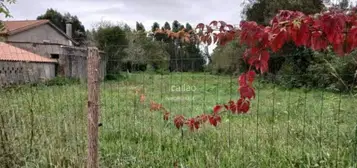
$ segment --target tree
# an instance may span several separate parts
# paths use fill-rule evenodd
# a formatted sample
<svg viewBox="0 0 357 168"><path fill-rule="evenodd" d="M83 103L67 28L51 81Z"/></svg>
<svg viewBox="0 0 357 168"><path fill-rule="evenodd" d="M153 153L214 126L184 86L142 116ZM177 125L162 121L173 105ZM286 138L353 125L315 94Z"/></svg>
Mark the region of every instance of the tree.
<svg viewBox="0 0 357 168"><path fill-rule="evenodd" d="M138 35L137 32L131 32L127 34L127 40L129 41L128 46L128 47L124 49L125 55L125 59L124 57L123 62L127 64L126 65L127 69L136 71L139 70L144 70L147 66L147 65L152 67L156 70L163 69L167 69L168 61L170 56L167 52L165 48L165 44L164 42L156 41L151 40L149 37Z"/></svg>
<svg viewBox="0 0 357 168"><path fill-rule="evenodd" d="M221 46L220 45L215 48L211 57L212 61L210 65L212 69L213 73L234 74L244 72L246 69L242 56L244 53L246 48L244 45L240 45L238 39L229 42L225 45Z"/></svg>
<svg viewBox="0 0 357 168"><path fill-rule="evenodd" d="M136 31L139 31L144 32L145 30L145 28L143 24L138 22L136 22Z"/></svg>
<svg viewBox="0 0 357 168"><path fill-rule="evenodd" d="M127 46L128 45L127 36L126 38L127 33L124 26L116 25L112 24L111 22L103 21L97 24L96 28L92 31L94 42L99 49L105 52L108 56L107 72L110 73L119 73L122 67L123 59L124 57L125 59L125 54L124 50Z"/></svg>
<svg viewBox="0 0 357 168"><path fill-rule="evenodd" d="M174 20L172 24L172 31L174 32L178 32L180 30L181 24L176 20Z"/></svg>
<svg viewBox="0 0 357 168"><path fill-rule="evenodd" d="M349 0L341 0L341 1L338 5L340 9L347 9L348 8L350 4Z"/></svg>
<svg viewBox="0 0 357 168"><path fill-rule="evenodd" d="M5 16L5 18L11 17L9 9L6 7L5 2L10 4L12 4L16 2L15 0L7 0L4 2L5 1L1 1L0 4L0 14L4 14ZM0 32L4 30L5 27L4 26L1 20L0 21ZM2 37L0 37L0 41L2 41L5 39Z"/></svg>
<svg viewBox="0 0 357 168"><path fill-rule="evenodd" d="M193 30L192 26L188 23L187 22L185 27L186 31L188 31Z"/></svg>
<svg viewBox="0 0 357 168"><path fill-rule="evenodd" d="M78 17L74 15L74 16L69 13L62 14L56 10L49 8L44 14L37 17L37 20L43 19L47 19L49 20L60 29L65 32L66 32L66 24L69 20L72 24L72 38L78 42L82 45L86 45L86 37L87 39L85 28L81 22L79 21Z"/></svg>
<svg viewBox="0 0 357 168"><path fill-rule="evenodd" d="M280 9L289 10L295 10L300 11L306 14L312 14L320 12L324 7L323 0L304 0L292 1L270 0L253 0L255 1L250 1L245 7L243 11L243 15L245 15L246 20L250 21L254 21L262 25L268 25L270 20L274 17L276 13L278 13Z"/></svg>
<svg viewBox="0 0 357 168"><path fill-rule="evenodd" d="M10 11L9 10L5 4L5 3L12 4L16 2L16 0L2 0L0 3L0 14L4 14L6 18L11 17Z"/></svg>
<svg viewBox="0 0 357 168"><path fill-rule="evenodd" d="M163 27L165 30L171 30L171 27L169 23L167 22L166 21Z"/></svg>
<svg viewBox="0 0 357 168"><path fill-rule="evenodd" d="M132 30L129 25L125 23L123 27L124 31L129 32Z"/></svg>
<svg viewBox="0 0 357 168"><path fill-rule="evenodd" d="M159 23L155 22L154 21L151 31L154 32L158 29L160 28L160 27Z"/></svg>
<svg viewBox="0 0 357 168"><path fill-rule="evenodd" d="M6 6L5 3L12 4L16 2L16 0L4 0L6 1L1 1L0 4L0 14L4 14L5 16L5 18L11 17L10 12ZM0 19L0 31L3 31L4 29L4 27L2 22ZM0 36L0 41L4 41L3 40Z"/></svg>

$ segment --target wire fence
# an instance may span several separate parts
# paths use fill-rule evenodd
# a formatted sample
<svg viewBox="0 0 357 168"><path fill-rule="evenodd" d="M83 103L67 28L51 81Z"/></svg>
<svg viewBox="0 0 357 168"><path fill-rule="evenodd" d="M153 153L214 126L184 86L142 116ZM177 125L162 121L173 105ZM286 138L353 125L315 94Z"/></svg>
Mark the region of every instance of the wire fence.
<svg viewBox="0 0 357 168"><path fill-rule="evenodd" d="M222 121L215 127L207 123L200 126L198 130L191 131L186 125L182 130L176 128L173 120L176 115L183 115L188 118L204 114L211 114L215 104L227 104L230 100L237 101L240 97L238 93L237 74L213 74L211 70L202 66L207 59L190 55L185 50L174 49L168 59L149 57L141 63L142 57L134 57L126 61L120 56L121 52L117 55L102 53L101 60L93 70L99 73L99 79L88 76L88 49L72 48L70 53L66 46L47 45L43 47L39 44L25 44L32 46L32 50L20 44L9 44L1 43L0 48L0 56L0 66L0 78L3 85L0 91L0 149L0 167L85 167L88 162L88 143L92 137L87 137L87 133L96 132L95 128L99 130L98 144L99 156L93 156L91 163L95 164L97 157L100 167L355 167L357 159L356 103L355 80L343 91L331 91L324 89L313 89L309 88L291 89L278 84L274 81L284 77L297 78L305 75L285 75L276 74L267 82L263 76L253 85L256 89L256 97L251 103L251 110L246 114L236 114L228 113L222 114ZM87 83L88 77L93 82L100 81L98 107L88 98L94 91ZM94 118L94 124L90 125L93 118L86 118L93 110L99 113L98 126ZM320 73L321 81L328 80L328 74ZM158 111L158 106L165 110ZM23 50L36 54L31 55ZM356 74L345 74L352 76Z"/></svg>

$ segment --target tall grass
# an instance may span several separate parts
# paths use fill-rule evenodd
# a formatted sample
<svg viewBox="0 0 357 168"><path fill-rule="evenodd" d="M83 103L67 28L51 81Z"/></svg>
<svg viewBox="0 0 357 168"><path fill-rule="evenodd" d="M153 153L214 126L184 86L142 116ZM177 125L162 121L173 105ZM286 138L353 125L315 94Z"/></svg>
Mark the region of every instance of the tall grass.
<svg viewBox="0 0 357 168"><path fill-rule="evenodd" d="M336 94L320 91L289 90L272 85L257 83L257 96L253 103L250 113L246 115L232 115L224 116L222 122L217 128L207 125L198 131L192 132L185 129L183 139L180 131L175 128L171 120L167 122L163 121L161 113L149 111L148 101L152 100L163 104L173 114L184 114L190 118L205 112L209 114L216 103L226 103L229 99L238 99L236 79L228 76L215 76L206 74L180 73L171 73L167 75L141 74L133 74L125 80L118 82L112 81L101 84L101 112L100 121L103 125L100 129L100 167L173 167L175 163L180 167L350 167L354 166L356 160L355 155L355 130L357 114L355 108L356 100L352 95ZM18 89L4 90L0 91L0 127L1 131L0 146L0 163L1 167L85 167L86 149L86 117L87 93L85 85L73 84L74 85L43 87L22 87ZM145 90L147 100L147 104L140 104L135 91L138 87Z"/></svg>

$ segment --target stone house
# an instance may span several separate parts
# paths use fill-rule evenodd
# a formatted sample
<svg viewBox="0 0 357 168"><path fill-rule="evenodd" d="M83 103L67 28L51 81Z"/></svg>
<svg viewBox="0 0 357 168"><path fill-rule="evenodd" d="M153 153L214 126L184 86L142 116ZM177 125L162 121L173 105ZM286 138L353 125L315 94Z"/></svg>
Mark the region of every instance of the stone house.
<svg viewBox="0 0 357 168"><path fill-rule="evenodd" d="M0 42L0 86L10 85L12 84L29 83L48 80L55 77L55 67L57 63L57 60L44 57L33 53L19 48L3 42Z"/></svg>
<svg viewBox="0 0 357 168"><path fill-rule="evenodd" d="M65 33L48 20L17 20L13 21L2 21L5 29L0 32L0 36L4 38L5 43L10 44L13 46L20 48L46 58L57 60L54 72L55 76L62 76L82 79L85 80L87 75L87 48L79 46L79 44L72 37L72 27L71 23L67 23ZM102 79L104 79L106 66L106 59L104 54L101 54L102 61L100 70Z"/></svg>

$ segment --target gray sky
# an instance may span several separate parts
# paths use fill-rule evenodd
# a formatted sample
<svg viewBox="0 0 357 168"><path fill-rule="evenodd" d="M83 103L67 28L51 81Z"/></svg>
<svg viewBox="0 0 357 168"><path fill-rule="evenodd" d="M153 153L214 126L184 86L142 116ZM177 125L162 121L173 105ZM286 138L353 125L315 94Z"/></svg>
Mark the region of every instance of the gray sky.
<svg viewBox="0 0 357 168"><path fill-rule="evenodd" d="M43 14L47 8L53 8L62 13L67 12L77 16L87 29L92 28L93 24L103 20L115 23L120 22L125 22L134 28L136 21L142 22L148 31L156 20L162 27L164 23L167 20L171 26L173 20L177 20L182 24L186 24L188 21L193 27L202 22L208 24L213 20L222 20L232 24L239 24L241 18L242 4L244 0L227 0L223 1L219 0L182 0L178 1L166 0L17 0L17 3L8 6L13 17L5 20L10 20L36 19L37 16Z"/></svg>

